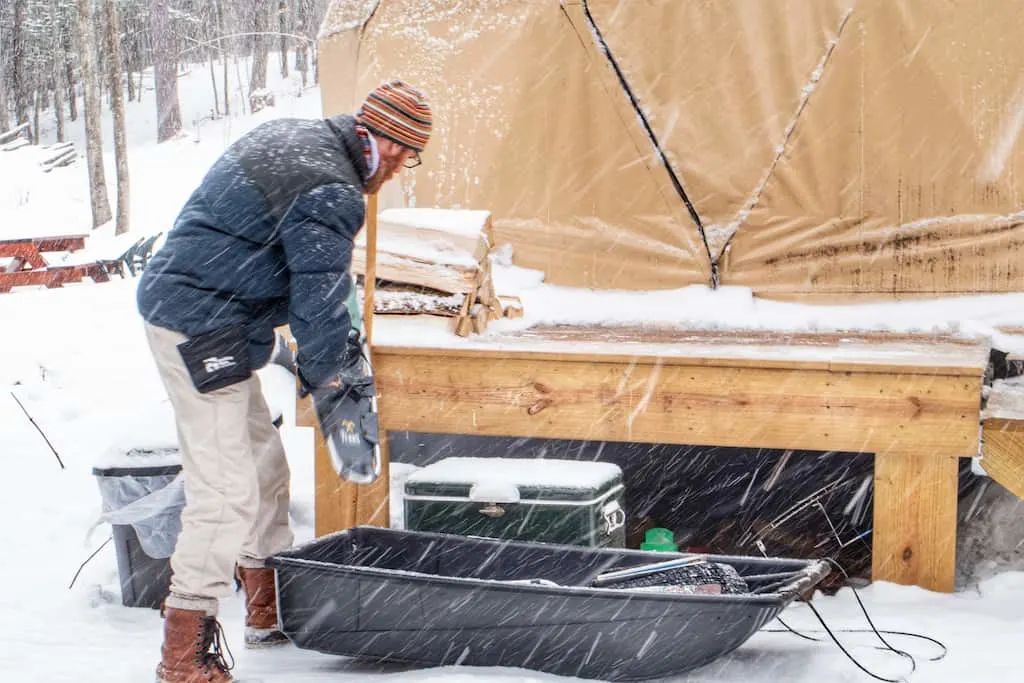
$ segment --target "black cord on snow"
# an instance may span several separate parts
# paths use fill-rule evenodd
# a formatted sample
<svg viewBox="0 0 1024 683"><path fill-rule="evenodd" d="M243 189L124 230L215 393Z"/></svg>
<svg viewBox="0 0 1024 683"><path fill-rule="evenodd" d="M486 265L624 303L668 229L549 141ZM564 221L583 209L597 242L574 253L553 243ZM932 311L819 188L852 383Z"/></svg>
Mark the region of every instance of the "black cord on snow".
<svg viewBox="0 0 1024 683"><path fill-rule="evenodd" d="M13 391L11 391L10 394L18 404L30 422L40 434L55 456L61 468L62 469L66 469L58 453L46 435L32 417Z"/></svg>
<svg viewBox="0 0 1024 683"><path fill-rule="evenodd" d="M849 586L861 611L870 627L869 629L858 628L830 629L822 616L809 600L802 600L811 610L822 626L824 631L849 660L864 672L873 678L888 683L901 683L906 679L891 679L878 676L861 665L839 641L834 633L873 633L884 646L874 648L883 651L890 651L910 660L912 668L911 673L916 672L916 660L911 654L893 647L881 634L894 635L923 640L930 642L941 648L941 653L935 657L928 657L929 661L938 661L944 658L948 652L947 646L937 639L917 633L898 631L878 630L872 620L856 588ZM763 629L764 631L777 633L788 632L803 639L823 643L824 639L813 637L800 632L790 626L779 617L775 617L785 629ZM849 575L839 563L831 558L824 558L849 580Z"/></svg>
<svg viewBox="0 0 1024 683"><path fill-rule="evenodd" d="M872 672L865 667L845 648L832 631L818 611L809 600L805 602L818 619L825 631L836 645L850 661L862 671L876 680L883 681L887 683L904 683L905 678L892 679L880 676ZM899 652L901 655L906 653Z"/></svg>
<svg viewBox="0 0 1024 683"><path fill-rule="evenodd" d="M887 630L881 630L877 633L895 636L914 638L932 643L941 649L941 654L934 657L929 657L927 661L938 661L944 658L948 652L948 648L940 641L929 636L910 632ZM788 633L809 641L818 642L826 642L821 638L816 638L793 628L780 618L776 617L777 621L785 627L781 629L761 629L761 632L770 633ZM841 628L832 630L836 633L849 633L853 634L866 633L872 633L872 629L860 628ZM820 630L808 630L809 633L825 633ZM874 646L878 650L886 651L890 648Z"/></svg>
<svg viewBox="0 0 1024 683"><path fill-rule="evenodd" d="M895 652L901 652L890 645L877 630L871 618L856 589L850 586L856 600L865 618L871 629L880 641L889 649ZM838 562L831 558L827 558L828 562L839 570L849 582L850 576Z"/></svg>
<svg viewBox="0 0 1024 683"><path fill-rule="evenodd" d="M75 582L83 569L112 539L112 536L108 536L108 538L84 561L83 562L75 573L68 588L69 590L74 586Z"/></svg>

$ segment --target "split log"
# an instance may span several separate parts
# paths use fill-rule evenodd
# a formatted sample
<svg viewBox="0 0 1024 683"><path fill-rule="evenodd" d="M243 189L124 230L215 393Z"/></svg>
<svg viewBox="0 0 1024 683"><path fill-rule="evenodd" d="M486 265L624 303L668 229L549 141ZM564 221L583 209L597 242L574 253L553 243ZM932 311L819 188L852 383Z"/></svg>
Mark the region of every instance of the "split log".
<svg viewBox="0 0 1024 683"><path fill-rule="evenodd" d="M470 316L462 316L457 319L455 331L456 334L461 337L466 337L470 335L473 330L472 319Z"/></svg>
<svg viewBox="0 0 1024 683"><path fill-rule="evenodd" d="M389 209L378 213L375 281L380 284L373 305L374 314L387 315L430 315L453 318L451 329L459 336L484 333L489 322L506 317L506 310L494 287L491 269L493 238L490 212L484 211L431 209ZM358 276L366 276L366 231L362 231L355 241L352 263L353 272ZM513 318L522 314L522 304L518 303L508 315Z"/></svg>
<svg viewBox="0 0 1024 683"><path fill-rule="evenodd" d="M74 148L70 148L53 157L43 160L40 164L47 173L58 167L68 166L78 158L78 153Z"/></svg>
<svg viewBox="0 0 1024 683"><path fill-rule="evenodd" d="M380 315L430 315L455 318L459 313L465 300L464 294L447 294L423 288L405 286L392 283L379 283L376 289L374 299L374 313ZM360 288L361 295L364 290Z"/></svg>
<svg viewBox="0 0 1024 683"><path fill-rule="evenodd" d="M67 144L52 149L46 158L45 158L39 163L42 165L52 164L69 154L77 155L77 152L72 144Z"/></svg>
<svg viewBox="0 0 1024 683"><path fill-rule="evenodd" d="M19 138L3 145L0 149L5 152L15 151L16 150L31 144L30 140L23 138Z"/></svg>
<svg viewBox="0 0 1024 683"><path fill-rule="evenodd" d="M8 143L14 140L24 133L27 139L31 137L30 124L26 122L6 132L0 133L0 145Z"/></svg>
<svg viewBox="0 0 1024 683"><path fill-rule="evenodd" d="M475 265L443 263L412 255L392 252L384 242L379 239L376 263L376 279L426 287L450 294L465 294L472 290L476 281L479 267ZM365 275L366 265L365 250L359 246L353 251L352 268L357 275Z"/></svg>
<svg viewBox="0 0 1024 683"><path fill-rule="evenodd" d="M474 333L481 334L486 330L490 312L488 307L480 303L476 303L473 307L472 312L472 326Z"/></svg>
<svg viewBox="0 0 1024 683"><path fill-rule="evenodd" d="M518 297L512 296L500 296L498 297L502 311L503 318L512 319L521 318L524 314L523 306L521 301Z"/></svg>
<svg viewBox="0 0 1024 683"><path fill-rule="evenodd" d="M484 262L494 244L494 239L490 212L479 210L415 209L398 208L380 211L378 229L381 237L402 240L412 240L427 245L433 245L440 250L467 253L478 263Z"/></svg>
<svg viewBox="0 0 1024 683"><path fill-rule="evenodd" d="M74 146L74 143L70 141L63 142L57 143L51 145L43 146L41 149L45 151L55 153L61 150L65 150Z"/></svg>

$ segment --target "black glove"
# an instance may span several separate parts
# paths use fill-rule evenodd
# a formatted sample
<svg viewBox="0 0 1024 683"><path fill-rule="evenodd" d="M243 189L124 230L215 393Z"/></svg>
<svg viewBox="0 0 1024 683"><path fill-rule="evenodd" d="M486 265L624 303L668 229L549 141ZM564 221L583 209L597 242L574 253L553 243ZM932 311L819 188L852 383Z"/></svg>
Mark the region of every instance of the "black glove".
<svg viewBox="0 0 1024 683"><path fill-rule="evenodd" d="M355 483L368 484L376 480L381 471L381 458L379 448L379 430L376 409L376 390L373 378L365 359L360 353L351 365L329 381L311 391L314 404L323 435L327 443L333 466L340 476Z"/></svg>

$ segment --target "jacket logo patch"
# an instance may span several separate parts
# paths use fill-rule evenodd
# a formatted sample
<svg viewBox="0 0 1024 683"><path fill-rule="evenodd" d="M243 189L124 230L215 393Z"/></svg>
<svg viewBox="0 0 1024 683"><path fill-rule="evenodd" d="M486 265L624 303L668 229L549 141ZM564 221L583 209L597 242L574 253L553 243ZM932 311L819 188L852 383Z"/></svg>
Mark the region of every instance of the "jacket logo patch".
<svg viewBox="0 0 1024 683"><path fill-rule="evenodd" d="M220 357L214 356L202 360L206 372L211 374L217 371L237 365L237 363L234 356L224 356Z"/></svg>
<svg viewBox="0 0 1024 683"><path fill-rule="evenodd" d="M359 436L355 432L351 432L344 430L337 432L337 437L341 444L347 446L360 446L362 442Z"/></svg>

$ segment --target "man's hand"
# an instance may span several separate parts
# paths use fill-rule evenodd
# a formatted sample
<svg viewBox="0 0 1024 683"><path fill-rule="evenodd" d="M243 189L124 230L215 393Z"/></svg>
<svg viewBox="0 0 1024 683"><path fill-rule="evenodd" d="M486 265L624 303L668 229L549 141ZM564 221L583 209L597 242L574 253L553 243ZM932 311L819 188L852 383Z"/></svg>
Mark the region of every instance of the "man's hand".
<svg viewBox="0 0 1024 683"><path fill-rule="evenodd" d="M378 421L372 403L377 393L371 376L337 376L314 390L312 394L322 432L327 443L333 466L340 476L355 483L368 484L376 480L381 471Z"/></svg>

